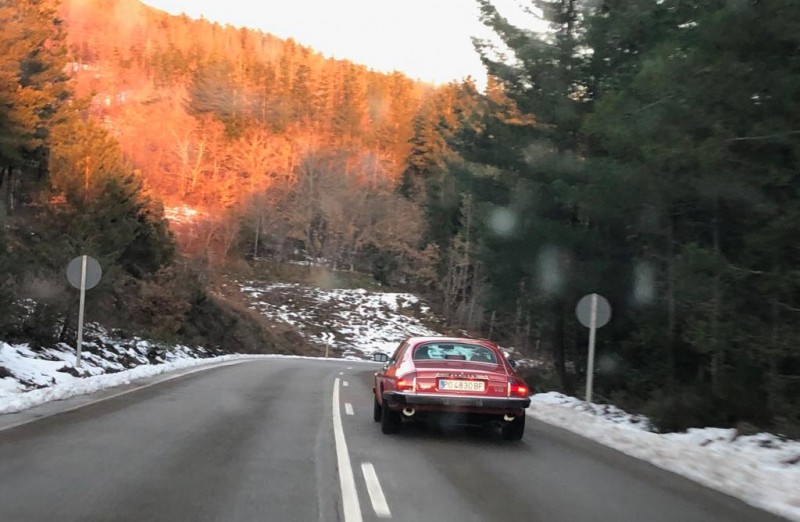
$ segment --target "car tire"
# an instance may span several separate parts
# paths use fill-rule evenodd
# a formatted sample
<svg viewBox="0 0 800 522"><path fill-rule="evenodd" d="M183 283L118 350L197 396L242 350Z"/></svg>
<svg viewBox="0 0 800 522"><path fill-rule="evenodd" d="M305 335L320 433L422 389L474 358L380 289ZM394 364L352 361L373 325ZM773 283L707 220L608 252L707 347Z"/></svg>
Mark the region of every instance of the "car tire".
<svg viewBox="0 0 800 522"><path fill-rule="evenodd" d="M385 434L391 434L399 432L401 422L400 413L384 406L381 409L381 431Z"/></svg>
<svg viewBox="0 0 800 522"><path fill-rule="evenodd" d="M376 397L374 397L373 419L376 422L381 422L382 418L382 408L378 402Z"/></svg>
<svg viewBox="0 0 800 522"><path fill-rule="evenodd" d="M518 441L522 439L524 432L526 415L523 414L518 416L512 421L504 425L502 429L502 436L504 440L513 441Z"/></svg>

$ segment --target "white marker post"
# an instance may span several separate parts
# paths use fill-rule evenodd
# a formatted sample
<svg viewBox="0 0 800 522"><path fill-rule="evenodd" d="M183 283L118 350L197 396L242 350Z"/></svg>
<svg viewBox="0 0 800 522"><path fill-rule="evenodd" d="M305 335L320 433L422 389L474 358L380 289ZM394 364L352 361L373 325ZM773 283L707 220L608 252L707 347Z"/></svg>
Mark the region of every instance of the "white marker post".
<svg viewBox="0 0 800 522"><path fill-rule="evenodd" d="M589 339L587 369L586 390L586 402L591 405L593 390L593 382L596 336L596 331L607 324L611 317L611 307L607 300L603 297L595 293L592 293L583 297L578 303L576 309L576 315L580 323L589 329Z"/></svg>
<svg viewBox="0 0 800 522"><path fill-rule="evenodd" d="M81 367L81 355L83 335L84 314L85 302L86 281L87 261L88 255L83 255L81 261L80 293L79 306L78 330L77 337L76 360L76 367Z"/></svg>
<svg viewBox="0 0 800 522"><path fill-rule="evenodd" d="M86 290L94 288L99 282L102 276L102 269L98 261L92 257L87 255L82 255L74 258L68 265L66 273L69 283L80 291L77 338L75 367L81 367L81 354L82 348Z"/></svg>
<svg viewBox="0 0 800 522"><path fill-rule="evenodd" d="M594 363L595 355L595 349L597 322L597 294L591 294L591 301L589 335L589 345L587 369L586 395L586 401L591 404L592 400Z"/></svg>

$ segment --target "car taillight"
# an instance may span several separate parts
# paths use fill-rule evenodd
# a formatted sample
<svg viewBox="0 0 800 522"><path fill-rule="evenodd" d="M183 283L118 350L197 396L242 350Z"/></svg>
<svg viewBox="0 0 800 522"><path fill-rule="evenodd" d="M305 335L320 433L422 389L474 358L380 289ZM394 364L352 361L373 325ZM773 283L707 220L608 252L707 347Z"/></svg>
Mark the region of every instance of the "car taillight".
<svg viewBox="0 0 800 522"><path fill-rule="evenodd" d="M396 386L398 391L414 391L414 378L402 378L397 381Z"/></svg>
<svg viewBox="0 0 800 522"><path fill-rule="evenodd" d="M516 383L510 383L509 390L509 395L512 396L527 397L529 393L529 390L527 386L528 385Z"/></svg>

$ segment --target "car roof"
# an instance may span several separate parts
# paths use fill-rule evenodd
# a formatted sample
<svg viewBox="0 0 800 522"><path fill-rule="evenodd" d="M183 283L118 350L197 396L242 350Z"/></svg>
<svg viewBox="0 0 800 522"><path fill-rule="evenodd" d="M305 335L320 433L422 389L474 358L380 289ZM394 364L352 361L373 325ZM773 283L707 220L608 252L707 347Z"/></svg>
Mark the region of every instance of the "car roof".
<svg viewBox="0 0 800 522"><path fill-rule="evenodd" d="M432 336L426 336L424 337L410 337L406 339L409 344L415 345L432 342L459 342L484 345L485 346L497 347L494 342L484 339L479 339L463 337Z"/></svg>

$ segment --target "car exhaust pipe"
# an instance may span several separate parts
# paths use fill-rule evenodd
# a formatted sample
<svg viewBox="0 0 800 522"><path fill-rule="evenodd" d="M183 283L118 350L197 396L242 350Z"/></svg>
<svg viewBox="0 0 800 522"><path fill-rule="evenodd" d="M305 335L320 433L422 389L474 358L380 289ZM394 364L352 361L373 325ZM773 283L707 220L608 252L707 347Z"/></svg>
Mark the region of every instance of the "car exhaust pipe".
<svg viewBox="0 0 800 522"><path fill-rule="evenodd" d="M505 414L503 418L505 421L509 422L513 421L516 417L513 415Z"/></svg>
<svg viewBox="0 0 800 522"><path fill-rule="evenodd" d="M407 407L402 410L403 415L410 418L411 417L415 414L415 409L413 408Z"/></svg>

